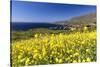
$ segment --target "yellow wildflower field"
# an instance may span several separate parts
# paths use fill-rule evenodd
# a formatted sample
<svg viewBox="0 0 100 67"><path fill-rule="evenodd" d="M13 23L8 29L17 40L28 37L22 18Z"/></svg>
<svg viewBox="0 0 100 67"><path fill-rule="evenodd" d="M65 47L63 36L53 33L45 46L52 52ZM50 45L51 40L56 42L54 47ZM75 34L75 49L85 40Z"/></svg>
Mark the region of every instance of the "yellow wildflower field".
<svg viewBox="0 0 100 67"><path fill-rule="evenodd" d="M67 34L62 33L56 34L45 34L45 36L42 36L42 34L37 34L33 35L34 37L35 38L31 38L26 40L15 41L11 43L11 50L12 48L11 52L12 56L11 54L12 65L13 67L18 66L32 65L47 64L55 64L68 63L72 63L89 62L95 62L96 60L96 31L87 32L89 31L85 32L78 32Z"/></svg>

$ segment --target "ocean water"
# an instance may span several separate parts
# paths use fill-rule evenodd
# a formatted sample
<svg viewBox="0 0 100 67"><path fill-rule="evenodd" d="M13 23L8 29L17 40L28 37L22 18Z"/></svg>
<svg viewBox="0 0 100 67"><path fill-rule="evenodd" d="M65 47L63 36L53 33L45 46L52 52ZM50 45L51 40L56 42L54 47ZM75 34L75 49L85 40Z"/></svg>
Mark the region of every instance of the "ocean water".
<svg viewBox="0 0 100 67"><path fill-rule="evenodd" d="M37 28L46 28L60 26L56 24L46 23L30 23L18 22L11 22L10 24L11 30L18 30L16 31L21 30L25 30Z"/></svg>

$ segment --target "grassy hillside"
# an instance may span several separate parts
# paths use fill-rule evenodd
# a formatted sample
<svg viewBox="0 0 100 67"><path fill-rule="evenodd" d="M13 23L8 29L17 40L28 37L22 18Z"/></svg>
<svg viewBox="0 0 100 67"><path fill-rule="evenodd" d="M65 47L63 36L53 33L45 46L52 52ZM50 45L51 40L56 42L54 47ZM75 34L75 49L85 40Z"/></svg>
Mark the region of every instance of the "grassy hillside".
<svg viewBox="0 0 100 67"><path fill-rule="evenodd" d="M42 34L43 37L45 34L53 34L66 33L70 33L69 30L52 30L44 28L38 28L36 29L32 29L25 31L12 31L11 34L12 34L11 37L12 40L16 40L27 39L35 37L34 36L34 34Z"/></svg>
<svg viewBox="0 0 100 67"><path fill-rule="evenodd" d="M20 40L25 39L23 40L27 39L34 38L34 34L42 34L42 36L45 36L45 34L60 34L58 33L68 34L76 32L84 32L84 26L82 29L78 30L73 30L75 31L71 30L55 30L44 28L30 29L31 30L21 31L11 31L11 37L12 41L18 40L16 41ZM95 30L95 28L90 29L92 30L88 29L86 30L91 31Z"/></svg>

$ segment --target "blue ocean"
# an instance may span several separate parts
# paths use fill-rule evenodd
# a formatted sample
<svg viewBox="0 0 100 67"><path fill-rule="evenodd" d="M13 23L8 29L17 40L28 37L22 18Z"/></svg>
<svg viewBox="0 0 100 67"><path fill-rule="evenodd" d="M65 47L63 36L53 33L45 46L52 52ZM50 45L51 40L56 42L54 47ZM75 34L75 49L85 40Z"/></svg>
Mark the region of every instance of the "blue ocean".
<svg viewBox="0 0 100 67"><path fill-rule="evenodd" d="M58 26L57 24L45 23L30 23L18 22L11 22L10 25L11 30L15 30L16 31L21 30L25 30L38 28L46 28Z"/></svg>

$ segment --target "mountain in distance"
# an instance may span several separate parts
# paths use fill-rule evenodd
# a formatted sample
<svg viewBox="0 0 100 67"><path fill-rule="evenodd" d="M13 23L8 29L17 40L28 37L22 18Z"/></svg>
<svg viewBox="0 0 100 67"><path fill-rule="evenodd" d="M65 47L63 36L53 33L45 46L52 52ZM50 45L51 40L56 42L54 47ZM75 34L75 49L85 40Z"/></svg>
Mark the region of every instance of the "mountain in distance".
<svg viewBox="0 0 100 67"><path fill-rule="evenodd" d="M96 13L88 13L90 14L86 14L81 16L74 17L68 20L55 22L56 24L65 25L87 25L96 24Z"/></svg>

